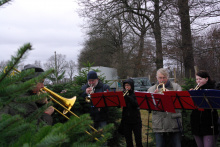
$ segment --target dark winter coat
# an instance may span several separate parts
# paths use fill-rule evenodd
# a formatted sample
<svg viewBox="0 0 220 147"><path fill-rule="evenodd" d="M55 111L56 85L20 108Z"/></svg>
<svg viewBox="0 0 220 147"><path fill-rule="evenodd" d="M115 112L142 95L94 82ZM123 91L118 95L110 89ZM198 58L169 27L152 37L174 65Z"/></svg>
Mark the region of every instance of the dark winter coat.
<svg viewBox="0 0 220 147"><path fill-rule="evenodd" d="M213 111L210 109L204 109L204 111L200 111L196 109L192 111L191 116L191 121L190 119L191 126L191 130L193 135L202 136L208 135L217 135L218 133L218 113L216 109L213 109ZM201 85L200 89L214 89L215 87L215 85L213 84L206 84L202 86ZM213 125L214 127L214 134L213 133Z"/></svg>
<svg viewBox="0 0 220 147"><path fill-rule="evenodd" d="M95 122L102 121L107 121L108 117L108 110L107 106L106 108L100 108L100 111L98 111L98 108L95 108L92 103L92 101L90 102L91 106L91 107L89 111L90 111L90 115L93 121L97 121ZM94 93L103 92L108 90L109 91L110 91L110 87L108 85L104 84L99 80L98 84L96 85ZM80 96L84 98L87 96L86 91L87 88L91 86L88 85L88 83L84 85L83 85L81 89L83 91L84 91L82 95Z"/></svg>
<svg viewBox="0 0 220 147"><path fill-rule="evenodd" d="M138 105L134 91L134 83L132 79L128 79L123 82L123 87L125 90L125 84L127 83L131 85L131 90L129 90L129 94L124 96L125 101L126 103L126 107L123 107L122 115L122 119L123 123L125 123L129 124L134 123L141 122L140 110Z"/></svg>

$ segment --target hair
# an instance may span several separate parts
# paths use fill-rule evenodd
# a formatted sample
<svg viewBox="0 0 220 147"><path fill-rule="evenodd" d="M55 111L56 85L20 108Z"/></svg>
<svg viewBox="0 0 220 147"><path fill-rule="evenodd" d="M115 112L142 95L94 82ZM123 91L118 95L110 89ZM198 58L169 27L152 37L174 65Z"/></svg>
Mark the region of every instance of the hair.
<svg viewBox="0 0 220 147"><path fill-rule="evenodd" d="M161 68L157 70L156 77L158 74L159 73L160 73L168 78L169 78L169 74L167 70L163 68Z"/></svg>
<svg viewBox="0 0 220 147"><path fill-rule="evenodd" d="M207 84L208 83L209 84L215 84L215 81L211 79L211 78L207 71L201 70L200 71L196 73L196 75L202 78L208 78Z"/></svg>

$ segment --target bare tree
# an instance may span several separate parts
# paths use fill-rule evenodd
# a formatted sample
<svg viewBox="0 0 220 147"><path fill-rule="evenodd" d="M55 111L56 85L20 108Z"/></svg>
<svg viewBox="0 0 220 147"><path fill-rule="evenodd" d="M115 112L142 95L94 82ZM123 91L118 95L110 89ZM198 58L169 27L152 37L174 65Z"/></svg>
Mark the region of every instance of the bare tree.
<svg viewBox="0 0 220 147"><path fill-rule="evenodd" d="M36 60L35 59L34 65L39 66L37 67L42 67L41 62L42 61Z"/></svg>
<svg viewBox="0 0 220 147"><path fill-rule="evenodd" d="M178 0L179 16L180 16L181 24L181 31L182 41L181 46L183 54L183 59L185 70L185 77L187 78L194 77L195 73L194 68L194 60L193 51L192 42L191 33L190 18L189 11L188 0Z"/></svg>
<svg viewBox="0 0 220 147"><path fill-rule="evenodd" d="M44 65L45 69L47 70L52 68L53 70L54 68L54 72L49 76L51 77L47 77L54 83L58 83L64 78L66 69L68 66L68 62L66 60L66 56L61 54L56 54L56 53L55 51L55 55L51 56Z"/></svg>
<svg viewBox="0 0 220 147"><path fill-rule="evenodd" d="M1 61L0 64L0 72L4 71L4 70L6 67L9 61Z"/></svg>
<svg viewBox="0 0 220 147"><path fill-rule="evenodd" d="M71 60L68 62L67 73L69 75L70 81L73 81L74 74L76 71L76 66L77 66L75 62L72 60Z"/></svg>
<svg viewBox="0 0 220 147"><path fill-rule="evenodd" d="M117 17L122 18L118 16L124 16L124 21L131 22L134 24L130 23L132 27L136 26L136 30L134 27L132 31L137 30L137 26L142 33L138 36L141 37L140 42L140 47L135 48L140 50L139 51L135 61L138 66L134 67L136 68L136 70L133 74L138 76L138 73L137 67L141 68L140 67L142 58L141 58L143 51L143 39L146 33L146 29L149 25L153 31L154 36L156 45L156 52L155 59L156 67L159 68L163 67L162 41L161 34L160 18L167 9L168 7L168 3L163 1L155 0L157 1L149 0L136 1L130 0L126 1L122 0L117 1L109 0L99 0L95 1L83 0L80 3L82 7L83 11L81 11L83 16L91 19L92 20L96 20L95 18L102 16L103 17L108 21ZM139 26L133 22L137 21L138 19L138 22L142 22L142 30L140 30L140 24ZM135 21L131 21L126 17L130 17L131 16L136 19ZM123 56L123 53L119 55ZM119 58L123 60L125 58ZM123 61L120 62L123 63Z"/></svg>
<svg viewBox="0 0 220 147"><path fill-rule="evenodd" d="M220 65L219 67L220 61L220 43L219 45L220 39L220 29L217 25L216 27L212 27L212 28L202 35L203 36L198 38L194 41L195 55L195 62L199 69L206 70L208 71L213 79L220 81Z"/></svg>

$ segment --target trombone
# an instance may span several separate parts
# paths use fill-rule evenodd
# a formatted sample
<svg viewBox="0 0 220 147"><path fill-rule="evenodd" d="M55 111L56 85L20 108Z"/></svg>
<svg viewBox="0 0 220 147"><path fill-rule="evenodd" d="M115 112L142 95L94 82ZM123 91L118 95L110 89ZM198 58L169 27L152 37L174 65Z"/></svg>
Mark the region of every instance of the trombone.
<svg viewBox="0 0 220 147"><path fill-rule="evenodd" d="M52 91L45 87L40 90L41 92L45 91L49 93L50 95L48 96L52 99L51 100L55 102L65 109L63 112L63 113L58 110L54 107L53 106L54 110L55 110L62 115L67 119L69 120L70 118L68 116L64 115L69 112L70 113L75 116L75 117L80 118L80 117L76 115L76 114L71 111L70 110L74 104L76 100L76 96L72 97L74 98L68 99L64 98L61 96ZM90 125L89 126L93 131L98 132L98 130L97 130L93 127ZM51 96L53 96L60 100L60 102L61 100L63 104L62 104L54 98ZM90 133L87 131L85 131L87 134L92 136L91 133ZM100 140L97 138L93 138L98 141ZM102 137L105 137L103 136L105 135L101 134Z"/></svg>
<svg viewBox="0 0 220 147"><path fill-rule="evenodd" d="M10 76L13 76L20 73L20 71L15 68L13 68L13 70L10 74ZM7 65L4 69L4 73L8 72L7 71L8 66Z"/></svg>
<svg viewBox="0 0 220 147"><path fill-rule="evenodd" d="M56 111L65 117L65 118L69 119L70 118L65 115L65 114L69 112L70 113L75 116L75 117L80 118L80 117L76 115L76 114L71 111L70 110L74 104L76 100L76 96L72 97L74 98L68 99L63 97L57 94L49 89L45 87L43 87L43 88L39 90L42 92L44 92L45 91L49 93L50 94L49 96L51 99L52 100L58 104L65 109L63 112L63 113L59 111L59 110L54 107L53 107L55 111ZM90 125L88 126L96 132L98 132L95 128ZM51 96L53 96L60 100L63 104L62 104L54 98ZM14 69L18 74L21 73L20 71L15 68ZM92 136L92 134L87 131L85 131L87 134ZM94 139L98 141L100 141L99 139L95 137ZM8 68L6 67L4 71L4 72L6 72L5 70ZM105 137L103 136L105 135L101 134L102 137ZM15 74L10 74L13 75Z"/></svg>

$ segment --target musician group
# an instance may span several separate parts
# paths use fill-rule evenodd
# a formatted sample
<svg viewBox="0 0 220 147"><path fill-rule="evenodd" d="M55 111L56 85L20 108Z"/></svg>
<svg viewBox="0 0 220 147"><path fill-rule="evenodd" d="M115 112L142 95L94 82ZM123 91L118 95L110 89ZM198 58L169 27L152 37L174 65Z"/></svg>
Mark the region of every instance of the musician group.
<svg viewBox="0 0 220 147"><path fill-rule="evenodd" d="M142 123L140 109L134 89L134 82L132 79L128 79L123 82L123 98L125 102L126 106L122 108L122 115L120 129L120 133L124 136L126 141L127 147L133 147L134 145L132 137L134 133L136 147L142 147ZM156 147L181 147L181 138L183 135L182 116L181 109L176 109L175 113L162 111L152 111L152 126L156 141ZM218 113L216 109L204 109L202 110L197 108L192 110L190 118L191 132L194 137L196 143L198 147L216 147L217 140L219 132L218 129ZM87 75L87 83L81 87L83 92L81 97L86 98L86 101L91 105L90 110L90 115L94 123L94 129L100 129L107 125L108 115L108 107L104 107L100 108L94 106L92 101L91 94L103 92L110 91L110 87L106 84L102 83L99 79L95 71L90 71ZM167 69L162 68L157 71L156 75L157 83L148 89L147 93L157 94L161 94L165 91L183 91L180 85L169 80L169 75ZM206 71L200 71L196 73L196 78L197 88L188 90L215 89L215 83ZM45 121L49 124L52 124L52 120L51 116L54 111L53 107L49 107L44 113L40 119L40 121ZM43 72L42 69L33 65L29 65L25 68L30 69L35 69L35 73L32 77L28 77L29 79L24 80L28 80L37 76ZM11 110L7 107L0 112L0 114L3 113L13 114L14 110ZM41 89L43 86L42 82L33 89L31 94L35 91ZM39 102L34 103L34 112L39 106ZM43 104L48 102L43 99ZM23 115L27 116L32 113ZM30 110L29 105L28 106L28 110Z"/></svg>
<svg viewBox="0 0 220 147"><path fill-rule="evenodd" d="M126 105L122 110L122 116L120 128L120 132L123 131L122 133L126 140L127 147L133 147L134 145L132 137L132 131L134 134L136 147L142 147L142 123L141 119L140 110L135 94L134 89L134 83L132 79L128 79L123 82L124 96L123 94ZM182 116L181 109L175 109L175 113L158 111L152 111L152 126L156 141L156 147L181 147L181 138L184 134L183 135ZM218 114L216 109L194 109L191 114L190 121L192 134L198 147L215 147L217 142L218 134ZM156 72L157 83L148 89L147 93L163 93L163 91L183 91L180 85L169 80L169 75L167 69L161 68ZM197 85L196 90L206 89L215 89L215 82L210 78L209 74L205 71L200 71L196 73L196 81ZM92 92L96 93L96 85L101 82L98 78L96 72L90 71L88 74L88 83L81 88L84 90L84 97ZM108 116L103 112L102 112L104 108L96 108L97 112L91 117L99 118L106 121L107 118L102 116ZM91 80L89 76L91 77L91 73L93 74L92 77L96 78L96 84L91 84ZM109 88L102 88L101 91L99 86L99 92L104 92ZM97 118L92 120L97 123ZM190 90L194 90L196 89L188 89ZM104 83L103 87L106 86Z"/></svg>

